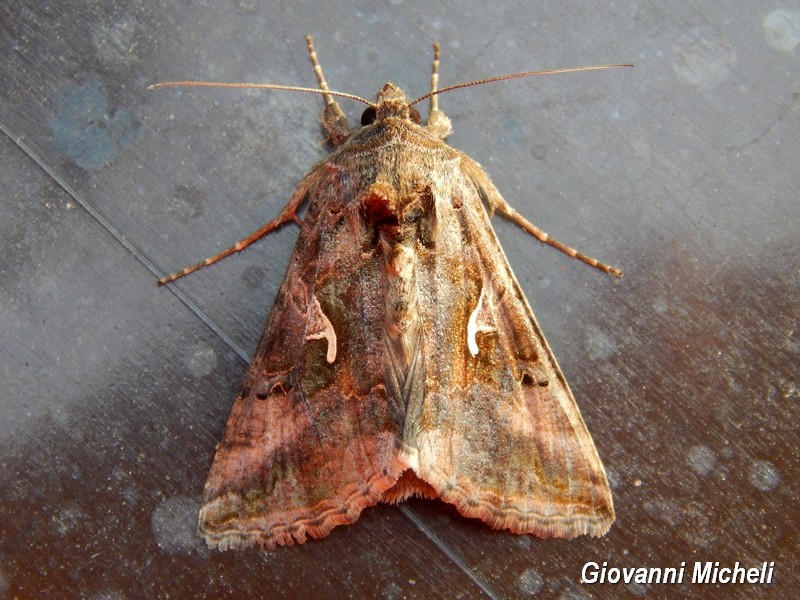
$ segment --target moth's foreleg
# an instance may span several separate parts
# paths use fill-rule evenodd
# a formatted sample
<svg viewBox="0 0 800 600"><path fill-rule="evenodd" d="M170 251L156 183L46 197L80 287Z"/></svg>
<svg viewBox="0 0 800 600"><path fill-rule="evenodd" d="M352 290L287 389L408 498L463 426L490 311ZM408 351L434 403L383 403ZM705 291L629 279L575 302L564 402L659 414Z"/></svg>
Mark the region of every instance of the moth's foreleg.
<svg viewBox="0 0 800 600"><path fill-rule="evenodd" d="M330 94L325 93L323 96L325 104L321 117L324 129L327 133L327 137L326 141L330 142L333 146L339 146L345 141L349 134L349 128L346 116L337 103ZM313 40L311 35L307 35L306 40L309 57L320 89L326 92L331 91L325 79L321 66L318 61L317 55L313 45Z"/></svg>
<svg viewBox="0 0 800 600"><path fill-rule="evenodd" d="M434 52L434 57L432 65L430 100L430 109L427 124L427 129L430 134L439 139L443 140L449 136L452 131L452 126L450 120L438 107L438 96L437 92L439 78L440 46L438 42L434 42L433 46Z"/></svg>

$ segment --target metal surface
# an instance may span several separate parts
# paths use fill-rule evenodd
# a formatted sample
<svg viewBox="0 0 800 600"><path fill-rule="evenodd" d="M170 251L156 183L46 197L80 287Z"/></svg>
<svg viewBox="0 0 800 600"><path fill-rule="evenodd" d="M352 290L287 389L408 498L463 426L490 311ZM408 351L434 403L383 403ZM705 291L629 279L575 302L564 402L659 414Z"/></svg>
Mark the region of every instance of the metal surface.
<svg viewBox="0 0 800 600"><path fill-rule="evenodd" d="M0 590L6 597L385 597L703 597L717 591L744 598L787 595L798 583L798 315L800 110L797 89L800 10L759 2L733 7L709 2L629 4L390 2L167 4L99 2L66 8L11 0L0 7L1 158L0 291ZM495 216L497 233L577 399L611 479L619 521L602 540L546 541L491 531L432 501L374 507L324 540L266 554L209 552L195 535L197 505L211 457L297 235L292 225L172 289L156 289L155 279L230 245L276 214L306 170L322 156L319 97L285 92L144 89L169 78L314 84L302 36L312 32L330 85L368 98L389 79L415 97L428 91L432 40L442 42L441 85L536 68L632 61L634 70L535 78L455 91L439 99L456 130L449 141L483 164L509 203L555 237L625 271L619 282L555 252ZM589 560L619 567L662 567L706 561L753 566L775 561L773 585L582 585L581 569ZM354 121L363 107L344 103Z"/></svg>

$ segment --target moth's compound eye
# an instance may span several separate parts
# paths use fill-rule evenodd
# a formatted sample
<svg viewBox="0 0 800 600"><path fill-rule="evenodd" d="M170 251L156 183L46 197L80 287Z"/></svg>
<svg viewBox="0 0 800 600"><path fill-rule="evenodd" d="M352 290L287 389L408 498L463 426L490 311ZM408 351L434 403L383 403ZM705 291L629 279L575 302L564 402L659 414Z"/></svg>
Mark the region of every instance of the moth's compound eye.
<svg viewBox="0 0 800 600"><path fill-rule="evenodd" d="M413 123L414 123L418 125L421 123L421 117L418 111L414 107L410 107L410 117Z"/></svg>
<svg viewBox="0 0 800 600"><path fill-rule="evenodd" d="M376 111L374 107L369 107L365 109L361 116L361 125L364 126L368 125L374 122L376 117Z"/></svg>

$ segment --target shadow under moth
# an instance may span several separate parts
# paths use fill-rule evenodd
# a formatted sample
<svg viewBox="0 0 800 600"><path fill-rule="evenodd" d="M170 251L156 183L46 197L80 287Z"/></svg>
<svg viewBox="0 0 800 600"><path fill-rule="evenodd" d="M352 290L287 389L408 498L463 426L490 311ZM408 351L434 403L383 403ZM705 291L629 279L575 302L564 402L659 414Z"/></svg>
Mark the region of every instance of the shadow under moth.
<svg viewBox="0 0 800 600"><path fill-rule="evenodd" d="M233 247L158 282L167 283L228 256L292 220L299 225L299 236L286 273L216 452L203 494L198 530L209 546L224 549L257 546L270 549L328 535L334 527L355 522L363 509L379 502L399 502L411 496L440 499L492 527L547 538L605 534L616 517L604 469L571 392L496 238L488 217L496 210L540 240L610 274L623 274L556 241L523 218L506 203L479 164L443 141L451 131L450 121L438 108L438 94L458 87L546 73L607 68L614 65L522 73L437 90L439 49L435 44L431 92L411 103L392 82L379 89L376 102L329 90L308 35L308 51L319 85L318 89L264 84L169 82L151 87L182 85L287 89L323 94L322 122L334 151L310 170L279 215ZM356 99L367 104L360 127L352 130L333 96ZM414 105L429 97L431 111L424 126ZM296 212L305 202L307 208L302 221Z"/></svg>

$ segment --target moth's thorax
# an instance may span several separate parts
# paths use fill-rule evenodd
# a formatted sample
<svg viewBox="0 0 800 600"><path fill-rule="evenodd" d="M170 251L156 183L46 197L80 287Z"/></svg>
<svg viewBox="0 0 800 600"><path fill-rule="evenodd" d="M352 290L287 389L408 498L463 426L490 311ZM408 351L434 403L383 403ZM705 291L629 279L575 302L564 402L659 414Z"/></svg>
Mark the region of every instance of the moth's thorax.
<svg viewBox="0 0 800 600"><path fill-rule="evenodd" d="M343 180L350 186L349 198L355 203L368 229L393 219L398 226L411 220L418 222L433 214L432 190L438 186L442 177L452 182L460 179L459 165L461 158L459 153L429 133L425 127L418 125L411 120L394 116L379 120L354 132L350 137L326 162L339 173L348 174Z"/></svg>

